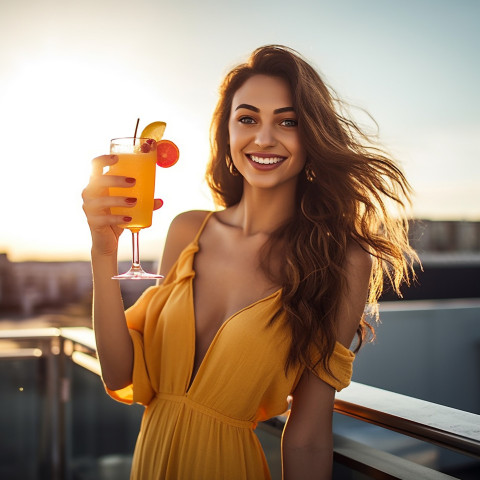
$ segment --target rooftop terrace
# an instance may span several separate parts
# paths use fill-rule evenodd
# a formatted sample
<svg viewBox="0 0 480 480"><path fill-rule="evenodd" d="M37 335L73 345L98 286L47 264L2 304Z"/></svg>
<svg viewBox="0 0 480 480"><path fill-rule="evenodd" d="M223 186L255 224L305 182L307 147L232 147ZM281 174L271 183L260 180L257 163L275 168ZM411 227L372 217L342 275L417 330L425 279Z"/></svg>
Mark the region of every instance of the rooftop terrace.
<svg viewBox="0 0 480 480"><path fill-rule="evenodd" d="M139 406L126 406L113 401L105 394L99 376L100 370L96 356L93 332L87 327L65 328L44 328L0 329L0 379L2 383L2 396L0 450L0 479L73 479L127 479L134 445L143 409ZM354 382L336 397L334 423L335 447L334 479L415 479L480 478L480 419L479 415ZM257 427L257 433L264 447L274 480L280 478L280 435L287 413Z"/></svg>

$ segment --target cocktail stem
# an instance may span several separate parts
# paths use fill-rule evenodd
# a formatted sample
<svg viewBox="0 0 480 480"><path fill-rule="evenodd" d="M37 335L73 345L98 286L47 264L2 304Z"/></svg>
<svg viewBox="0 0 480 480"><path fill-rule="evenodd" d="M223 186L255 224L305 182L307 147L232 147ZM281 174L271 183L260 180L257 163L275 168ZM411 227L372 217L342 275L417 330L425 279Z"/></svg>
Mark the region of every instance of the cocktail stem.
<svg viewBox="0 0 480 480"><path fill-rule="evenodd" d="M132 259L133 267L136 268L140 267L139 246L139 237L138 233L139 233L137 230L133 231L132 229L132 247L133 257Z"/></svg>

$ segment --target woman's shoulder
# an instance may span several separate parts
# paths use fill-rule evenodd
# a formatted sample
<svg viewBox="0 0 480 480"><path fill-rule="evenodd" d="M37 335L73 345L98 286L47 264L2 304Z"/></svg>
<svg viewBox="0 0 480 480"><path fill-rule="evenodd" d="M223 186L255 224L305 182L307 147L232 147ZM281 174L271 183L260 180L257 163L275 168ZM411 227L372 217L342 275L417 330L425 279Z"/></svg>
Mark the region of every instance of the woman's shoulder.
<svg viewBox="0 0 480 480"><path fill-rule="evenodd" d="M361 244L356 241L350 241L347 246L346 255L346 261L347 273L350 269L350 271L369 273L371 270L373 261L372 256L367 246Z"/></svg>
<svg viewBox="0 0 480 480"><path fill-rule="evenodd" d="M193 211L188 211L178 214L171 222L167 236L167 242L172 239L181 251L194 240L205 221L211 212L202 210L191 210Z"/></svg>
<svg viewBox="0 0 480 480"><path fill-rule="evenodd" d="M211 212L203 210L193 210L189 211L186 211L179 214L172 220L169 231L173 231L182 230L183 233L192 232L194 237L203 223L206 218Z"/></svg>
<svg viewBox="0 0 480 480"><path fill-rule="evenodd" d="M176 242L184 243L182 250L191 242L193 241L209 216L211 212L207 210L188 210L190 211L180 213L173 219L168 232L168 236L176 236Z"/></svg>
<svg viewBox="0 0 480 480"><path fill-rule="evenodd" d="M194 240L210 212L201 210L195 210L191 211L187 211L177 215L172 221L168 231L162 258L162 271L169 271L183 250Z"/></svg>

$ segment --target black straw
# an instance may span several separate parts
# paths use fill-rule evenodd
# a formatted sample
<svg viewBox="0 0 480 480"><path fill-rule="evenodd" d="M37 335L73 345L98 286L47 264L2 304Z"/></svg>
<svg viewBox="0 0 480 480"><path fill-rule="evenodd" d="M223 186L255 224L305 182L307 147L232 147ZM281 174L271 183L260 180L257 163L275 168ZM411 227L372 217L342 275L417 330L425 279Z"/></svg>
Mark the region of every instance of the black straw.
<svg viewBox="0 0 480 480"><path fill-rule="evenodd" d="M136 124L134 135L134 140L133 144L135 145L137 133L140 119L138 117Z"/></svg>

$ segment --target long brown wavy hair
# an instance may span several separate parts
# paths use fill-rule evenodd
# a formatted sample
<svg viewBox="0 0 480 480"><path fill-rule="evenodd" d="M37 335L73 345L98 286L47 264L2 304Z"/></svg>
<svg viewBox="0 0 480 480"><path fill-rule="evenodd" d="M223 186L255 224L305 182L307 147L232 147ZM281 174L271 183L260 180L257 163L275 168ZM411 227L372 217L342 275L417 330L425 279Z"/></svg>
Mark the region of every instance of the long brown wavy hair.
<svg viewBox="0 0 480 480"><path fill-rule="evenodd" d="M300 362L314 368L310 355L312 344L320 353L320 361L329 372L328 362L336 342L335 319L346 283L344 268L348 246L354 241L371 254L374 260L369 287L368 302L376 319L378 315L377 303L386 280L399 296L402 282L409 284L414 277L413 266L417 256L409 244L407 212L411 189L404 175L387 153L373 143L372 138L344 113L344 106L331 88L327 87L316 70L295 51L283 46L272 45L256 49L247 62L236 67L227 74L220 88L220 94L211 125L211 157L205 176L218 206L229 207L239 203L243 192L243 177L232 175L227 165L231 163L228 125L234 93L249 79L258 73L283 78L290 87L300 135L306 150L306 171L299 175L296 193L296 214L271 235L263 251L263 268L271 275L268 262L274 246L281 242L286 261L278 281L282 288L282 301L292 338L286 369ZM367 337L373 337L374 329L363 315L357 331L356 352Z"/></svg>

